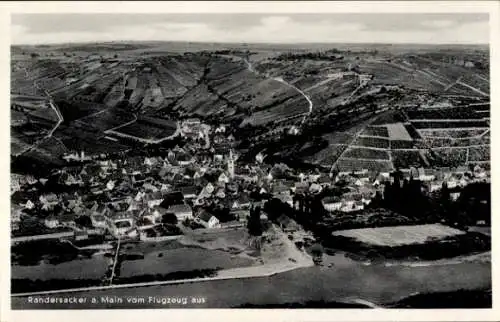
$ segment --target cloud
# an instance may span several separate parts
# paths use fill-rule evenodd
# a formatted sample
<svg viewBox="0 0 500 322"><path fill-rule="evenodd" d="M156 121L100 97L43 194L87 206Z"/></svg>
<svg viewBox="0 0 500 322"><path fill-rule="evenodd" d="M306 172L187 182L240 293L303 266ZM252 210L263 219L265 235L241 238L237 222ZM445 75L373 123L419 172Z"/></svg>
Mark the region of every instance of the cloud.
<svg viewBox="0 0 500 322"><path fill-rule="evenodd" d="M149 40L215 42L252 42L285 43L301 42L385 43L487 43L489 39L488 15L480 14L286 14L233 14L92 14L75 14L39 15L14 15L12 20L11 37L14 44L27 43L92 42L118 40Z"/></svg>

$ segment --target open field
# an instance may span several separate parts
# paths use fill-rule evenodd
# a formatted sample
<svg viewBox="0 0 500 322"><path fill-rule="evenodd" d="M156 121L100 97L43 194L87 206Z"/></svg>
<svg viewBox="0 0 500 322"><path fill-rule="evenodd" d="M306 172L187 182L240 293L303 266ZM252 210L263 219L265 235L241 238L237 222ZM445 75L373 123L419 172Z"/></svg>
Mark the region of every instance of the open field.
<svg viewBox="0 0 500 322"><path fill-rule="evenodd" d="M391 124L387 124L388 133L391 140L405 140L410 141L413 139L412 138L408 132L403 124L404 123L393 123Z"/></svg>
<svg viewBox="0 0 500 322"><path fill-rule="evenodd" d="M229 268L249 266L255 262L250 259L232 255L223 251L213 250L191 247L181 247L173 249L168 249L162 250L161 247L156 247L154 251L146 253L144 259L132 260L125 260L122 264L120 271L120 276L125 278L134 276L147 275L166 274L174 272L189 271L200 269L206 269Z"/></svg>
<svg viewBox="0 0 500 322"><path fill-rule="evenodd" d="M359 241L368 244L383 246L392 246L416 244L422 244L431 239L441 239L446 237L464 234L463 231L439 224L430 224L426 225L402 226L389 227L368 228L338 231L334 232L333 235L354 238Z"/></svg>
<svg viewBox="0 0 500 322"><path fill-rule="evenodd" d="M24 279L39 280L64 279L68 280L89 279L99 279L104 276L108 265L108 260L101 255L97 255L90 258L83 258L67 262L52 264L44 262L43 261L33 266L29 265L29 266L16 265L12 267L11 274L12 279Z"/></svg>

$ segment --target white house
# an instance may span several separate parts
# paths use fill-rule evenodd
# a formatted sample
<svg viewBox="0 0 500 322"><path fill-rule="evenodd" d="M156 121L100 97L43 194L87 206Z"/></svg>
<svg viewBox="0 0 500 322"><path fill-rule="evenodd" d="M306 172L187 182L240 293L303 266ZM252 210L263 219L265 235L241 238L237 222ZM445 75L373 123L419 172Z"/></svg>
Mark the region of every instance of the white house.
<svg viewBox="0 0 500 322"><path fill-rule="evenodd" d="M151 208L158 206L162 203L164 198L163 198L162 194L158 191L156 192L155 192L146 196L147 202L148 207Z"/></svg>
<svg viewBox="0 0 500 322"><path fill-rule="evenodd" d="M342 206L342 201L337 197L326 197L322 199L323 208L324 207L327 211L331 212L340 210Z"/></svg>
<svg viewBox="0 0 500 322"><path fill-rule="evenodd" d="M215 195L217 198L224 199L226 197L226 193L225 193L224 189L221 188L220 190L219 188Z"/></svg>
<svg viewBox="0 0 500 322"><path fill-rule="evenodd" d="M181 193L183 194L184 199L188 200L189 199L193 199L197 197L197 190L195 186L190 186L186 187L182 187L181 189Z"/></svg>
<svg viewBox="0 0 500 322"><path fill-rule="evenodd" d="M323 188L321 187L322 186L316 183L313 183L309 188L309 192L314 193L312 194L317 194L321 192Z"/></svg>
<svg viewBox="0 0 500 322"><path fill-rule="evenodd" d="M34 208L35 206L35 204L30 200L28 200L24 206L26 209L30 209L30 210Z"/></svg>
<svg viewBox="0 0 500 322"><path fill-rule="evenodd" d="M442 184L441 184L438 182L431 182L429 186L429 191L432 192L438 191L442 188Z"/></svg>
<svg viewBox="0 0 500 322"><path fill-rule="evenodd" d="M258 163L262 163L264 160L265 156L261 153L259 152L256 156L255 158Z"/></svg>
<svg viewBox="0 0 500 322"><path fill-rule="evenodd" d="M142 200L145 196L147 194L143 191L139 191L136 195L134 199L134 200L138 202Z"/></svg>
<svg viewBox="0 0 500 322"><path fill-rule="evenodd" d="M447 181L447 187L451 189L457 187L458 185L458 181L454 179L451 179Z"/></svg>
<svg viewBox="0 0 500 322"><path fill-rule="evenodd" d="M205 189L204 187L205 191L209 194L212 194L214 192L215 188L212 183L208 183L205 187Z"/></svg>
<svg viewBox="0 0 500 322"><path fill-rule="evenodd" d="M44 222L45 226L49 228L56 228L59 224L59 223L58 219L54 216L50 216L46 218Z"/></svg>
<svg viewBox="0 0 500 322"><path fill-rule="evenodd" d="M390 172L380 172L380 173L379 175L385 179L389 179L390 177Z"/></svg>
<svg viewBox="0 0 500 322"><path fill-rule="evenodd" d="M93 214L90 216L91 222L93 227L98 228L107 228L107 225L105 216L98 214Z"/></svg>
<svg viewBox="0 0 500 322"><path fill-rule="evenodd" d="M429 182L435 180L435 175L433 170L432 169L428 169L420 168L418 170L419 175L419 179L422 181L426 181Z"/></svg>
<svg viewBox="0 0 500 322"><path fill-rule="evenodd" d="M223 172L224 173L221 173L218 179L218 182L221 184L226 184L230 182L228 181L230 181L228 176Z"/></svg>
<svg viewBox="0 0 500 322"><path fill-rule="evenodd" d="M58 196L52 193L51 194L43 195L39 197L39 199L42 204L42 209L46 210L50 210L51 209L59 203Z"/></svg>
<svg viewBox="0 0 500 322"><path fill-rule="evenodd" d="M220 228L221 226L219 219L207 212L203 212L203 213L197 216L195 220L198 223L202 225L206 228Z"/></svg>
<svg viewBox="0 0 500 322"><path fill-rule="evenodd" d="M234 201L232 205L232 209L243 209L248 208L251 206L251 202L249 197L247 193L241 193L238 199Z"/></svg>
<svg viewBox="0 0 500 322"><path fill-rule="evenodd" d="M460 192L452 192L454 193L450 193L450 198L454 201L458 200L458 199L460 196Z"/></svg>
<svg viewBox="0 0 500 322"><path fill-rule="evenodd" d="M11 174L11 178L10 182L11 188L11 192L13 193L20 190L25 180L22 179L24 178L20 175Z"/></svg>
<svg viewBox="0 0 500 322"><path fill-rule="evenodd" d="M114 189L115 185L115 182L113 180L109 180L106 185L107 190L111 190L110 191Z"/></svg>
<svg viewBox="0 0 500 322"><path fill-rule="evenodd" d="M191 219L193 218L193 213L191 207L187 205L183 204L177 204L169 207L167 210L168 213L174 213L179 221L182 221L188 218Z"/></svg>
<svg viewBox="0 0 500 322"><path fill-rule="evenodd" d="M117 213L107 219L108 228L112 235L116 237L123 237L127 235L128 231L134 227L135 223L133 218L131 214L127 213Z"/></svg>
<svg viewBox="0 0 500 322"><path fill-rule="evenodd" d="M226 131L226 127L224 125L220 125L215 129L215 133L225 133Z"/></svg>
<svg viewBox="0 0 500 322"><path fill-rule="evenodd" d="M340 210L343 212L350 212L362 210L364 209L364 204L362 201L358 201L350 200L344 202L342 207Z"/></svg>
<svg viewBox="0 0 500 322"><path fill-rule="evenodd" d="M77 184L77 181L73 175L66 173L67 174L63 174L64 184L69 186Z"/></svg>

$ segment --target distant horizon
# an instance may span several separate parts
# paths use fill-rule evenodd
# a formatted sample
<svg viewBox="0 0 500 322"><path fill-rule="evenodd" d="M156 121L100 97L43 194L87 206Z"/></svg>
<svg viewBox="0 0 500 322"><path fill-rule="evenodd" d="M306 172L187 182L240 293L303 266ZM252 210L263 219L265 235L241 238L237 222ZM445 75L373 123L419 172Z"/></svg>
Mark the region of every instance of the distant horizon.
<svg viewBox="0 0 500 322"><path fill-rule="evenodd" d="M330 44L334 43L389 44L441 44L445 45L462 44L486 44L490 42L489 14L485 13L295 13L236 13L232 14L212 13L157 14L107 13L67 13L63 14L12 14L11 19L11 40L13 44L49 44L147 41L156 42L226 43L269 44Z"/></svg>
<svg viewBox="0 0 500 322"><path fill-rule="evenodd" d="M422 45L429 46L473 46L477 47L482 46L490 46L490 42L484 43L414 43L410 42L406 43L402 42L395 43L377 42L366 43L364 42L226 42L202 41L154 40L111 40L107 41L89 41L67 42L28 43L19 43L10 45L11 47L22 46L46 46L69 45L80 45L103 44L111 44L144 43L178 43L187 44L191 43L198 44L234 45L242 45L240 46L249 45L367 45L390 46L401 46L399 45L416 46Z"/></svg>

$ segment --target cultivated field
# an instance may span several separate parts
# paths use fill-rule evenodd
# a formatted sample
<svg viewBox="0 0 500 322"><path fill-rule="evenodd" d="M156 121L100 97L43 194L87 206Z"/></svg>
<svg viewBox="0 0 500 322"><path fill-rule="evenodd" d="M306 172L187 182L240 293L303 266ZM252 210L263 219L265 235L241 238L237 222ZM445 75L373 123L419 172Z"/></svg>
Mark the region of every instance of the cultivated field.
<svg viewBox="0 0 500 322"><path fill-rule="evenodd" d="M353 238L360 242L378 246L395 246L415 244L423 244L427 241L434 239L442 239L451 236L466 234L465 232L446 226L439 224L429 224L425 225L403 226L388 227L368 228L337 231L332 234L335 236L341 236Z"/></svg>
<svg viewBox="0 0 500 322"><path fill-rule="evenodd" d="M175 133L176 127L176 123L172 121L168 120L155 119L150 117L141 117L141 118L132 123L121 126L112 130L113 133L122 134L140 139L147 140L157 140L165 138L170 136Z"/></svg>
<svg viewBox="0 0 500 322"><path fill-rule="evenodd" d="M413 139L412 138L403 124L404 123L391 123L393 124L388 124L387 127L388 132L390 140L405 140L410 141Z"/></svg>
<svg viewBox="0 0 500 322"><path fill-rule="evenodd" d="M390 158L388 152L383 150L364 149L362 148L350 148L343 153L343 158L349 158L368 159L372 159L389 160Z"/></svg>

